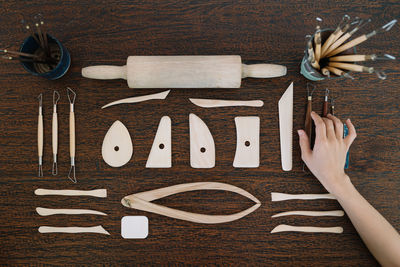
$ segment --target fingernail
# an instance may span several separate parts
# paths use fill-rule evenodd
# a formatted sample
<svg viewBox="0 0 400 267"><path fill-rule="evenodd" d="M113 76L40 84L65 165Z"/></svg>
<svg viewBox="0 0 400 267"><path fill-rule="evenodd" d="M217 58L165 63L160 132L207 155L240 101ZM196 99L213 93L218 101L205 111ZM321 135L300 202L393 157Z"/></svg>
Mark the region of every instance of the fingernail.
<svg viewBox="0 0 400 267"><path fill-rule="evenodd" d="M299 136L302 136L303 135L303 131L299 130L297 130Z"/></svg>
<svg viewBox="0 0 400 267"><path fill-rule="evenodd" d="M349 121L347 122L351 122L350 118L346 119Z"/></svg>

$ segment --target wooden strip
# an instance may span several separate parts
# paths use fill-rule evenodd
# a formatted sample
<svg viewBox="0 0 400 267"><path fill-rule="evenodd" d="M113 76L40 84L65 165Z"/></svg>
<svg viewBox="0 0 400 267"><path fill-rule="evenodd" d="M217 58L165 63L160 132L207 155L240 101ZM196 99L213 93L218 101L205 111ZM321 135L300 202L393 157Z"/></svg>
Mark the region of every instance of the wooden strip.
<svg viewBox="0 0 400 267"><path fill-rule="evenodd" d="M281 224L283 225L279 225L272 230L271 233L286 232L299 232L318 233L335 233L339 234L344 232L342 227L321 227L301 226L293 226L287 225Z"/></svg>
<svg viewBox="0 0 400 267"><path fill-rule="evenodd" d="M344 215L344 211L340 210L334 210L330 211L291 211L283 212L270 216L273 218L275 218L285 216L290 216L294 215L301 216L314 216L312 217L319 216L333 216L340 217Z"/></svg>
<svg viewBox="0 0 400 267"><path fill-rule="evenodd" d="M325 199L337 199L331 194L290 194L273 192L271 194L271 200L274 201L296 200L306 200Z"/></svg>

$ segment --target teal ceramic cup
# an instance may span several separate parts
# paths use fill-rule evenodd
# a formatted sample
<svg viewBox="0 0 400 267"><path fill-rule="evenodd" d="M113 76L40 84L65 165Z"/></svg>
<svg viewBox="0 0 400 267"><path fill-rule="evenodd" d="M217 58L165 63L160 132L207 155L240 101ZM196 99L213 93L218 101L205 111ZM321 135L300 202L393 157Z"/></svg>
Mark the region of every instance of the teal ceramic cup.
<svg viewBox="0 0 400 267"><path fill-rule="evenodd" d="M50 80L54 80L59 78L63 76L68 70L71 64L71 59L70 55L68 51L57 39L52 36L47 34L48 43L50 51L52 57L58 60L58 64L51 65L40 63L25 62L21 62L22 66L30 73L36 76L43 77ZM41 50L39 45L32 36L27 37L21 45L20 52L35 54L44 53Z"/></svg>

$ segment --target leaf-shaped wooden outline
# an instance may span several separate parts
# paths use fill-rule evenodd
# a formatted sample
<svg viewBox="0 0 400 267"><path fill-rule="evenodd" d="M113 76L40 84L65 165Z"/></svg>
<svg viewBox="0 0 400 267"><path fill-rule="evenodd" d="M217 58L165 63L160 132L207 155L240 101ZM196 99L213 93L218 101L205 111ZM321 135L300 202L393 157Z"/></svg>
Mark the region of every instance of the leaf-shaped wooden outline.
<svg viewBox="0 0 400 267"><path fill-rule="evenodd" d="M127 207L158 214L177 219L206 224L213 224L230 222L241 218L249 214L259 208L261 204L259 200L251 194L244 190L235 186L223 183L213 182L199 182L195 183L189 183L176 185L144 192L134 194L126 196L121 200L122 205ZM150 202L174 194L191 191L195 191L196 190L220 190L233 192L248 198L256 203L255 205L243 211L234 214L226 215L210 215L193 213L175 209L152 203Z"/></svg>

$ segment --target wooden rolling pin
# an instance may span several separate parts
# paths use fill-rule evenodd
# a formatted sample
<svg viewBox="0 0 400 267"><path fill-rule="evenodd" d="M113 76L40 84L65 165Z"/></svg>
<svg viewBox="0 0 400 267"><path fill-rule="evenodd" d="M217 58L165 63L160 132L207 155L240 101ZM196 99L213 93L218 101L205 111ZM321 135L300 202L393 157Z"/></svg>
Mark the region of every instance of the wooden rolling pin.
<svg viewBox="0 0 400 267"><path fill-rule="evenodd" d="M226 56L129 56L127 60L127 65L123 66L113 66L103 65L86 67L82 69L82 76L87 78L98 79L126 79L130 88L239 88L241 84L241 79L246 77L261 78L269 78L278 77L286 75L286 67L281 65L269 64L254 64L250 65L242 64L241 57L237 55L230 55Z"/></svg>

